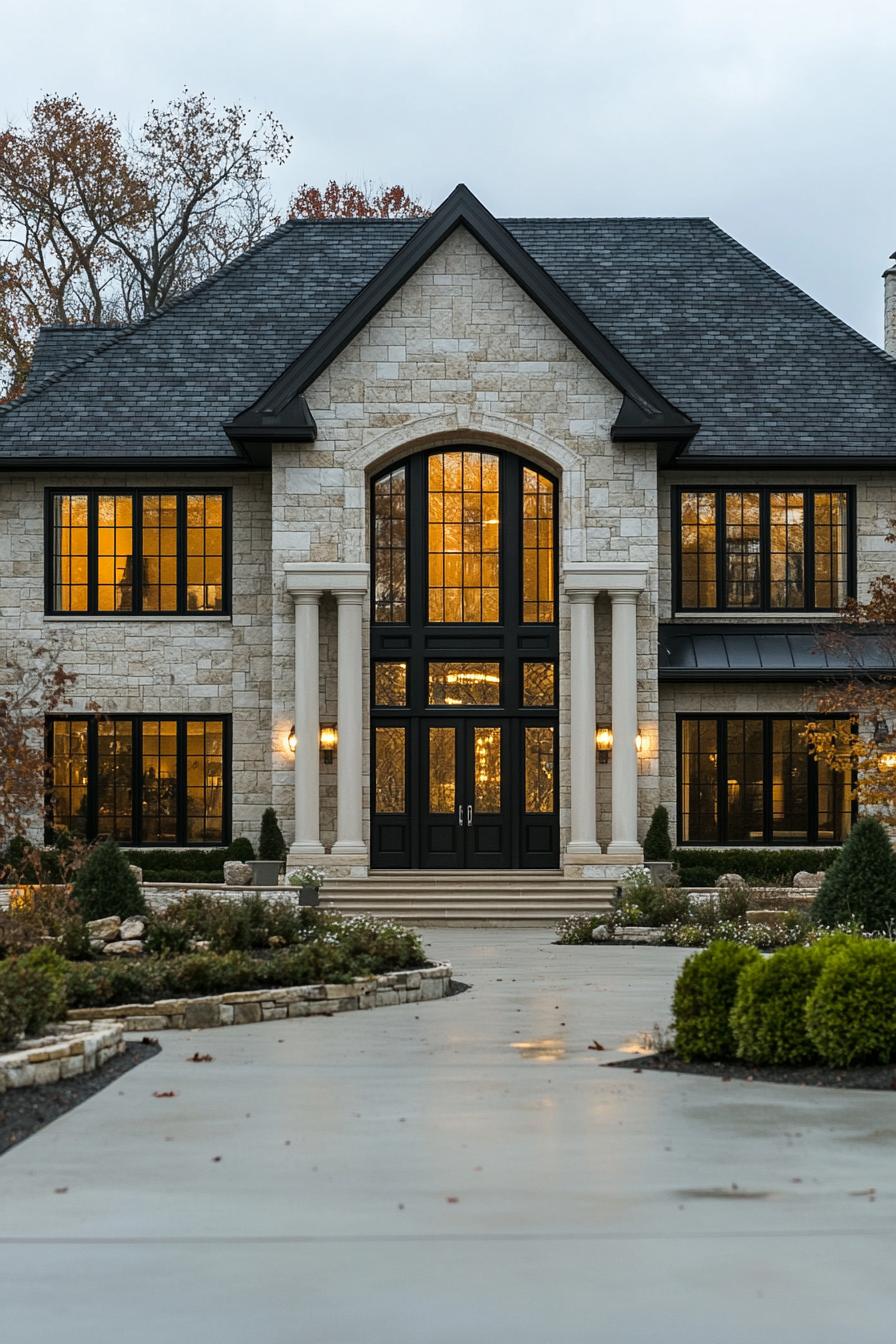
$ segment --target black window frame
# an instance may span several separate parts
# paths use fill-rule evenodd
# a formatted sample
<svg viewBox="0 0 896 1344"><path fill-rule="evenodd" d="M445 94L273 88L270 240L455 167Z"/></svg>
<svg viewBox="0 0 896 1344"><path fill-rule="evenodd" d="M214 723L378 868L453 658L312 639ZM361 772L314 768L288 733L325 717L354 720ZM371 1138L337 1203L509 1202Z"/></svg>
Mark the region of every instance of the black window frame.
<svg viewBox="0 0 896 1344"><path fill-rule="evenodd" d="M46 615L75 619L91 617L134 620L188 617L200 620L229 618L232 613L232 487L204 485L168 487L164 485L135 487L109 485L99 487L49 486L44 489L44 610ZM187 536L186 499L196 495L222 497L222 605L218 611L195 611L187 607ZM129 611L105 611L98 608L98 548L97 537L99 496L129 496L132 500L133 540L133 609ZM161 495L177 496L177 605L174 611L143 610L142 539L143 498ZM88 603L85 611L69 611L57 608L55 602L54 500L64 496L88 496Z"/></svg>
<svg viewBox="0 0 896 1344"><path fill-rule="evenodd" d="M132 734L132 769L133 831L131 840L117 842L126 848L193 849L226 848L232 839L232 715L228 713L103 713L73 712L49 715L45 718L45 748L48 765L45 795L45 840L53 844L52 782L53 723L85 720L88 725L87 752L87 799L85 840L98 839L98 725L102 722L129 722ZM187 722L223 722L223 774L222 839L218 842L187 839L187 795L186 782L187 736ZM145 841L142 832L142 724L151 721L175 721L177 725L177 839L169 841Z"/></svg>
<svg viewBox="0 0 896 1344"><path fill-rule="evenodd" d="M839 606L815 605L815 496L832 493L845 493L847 505L846 601L857 596L857 550L856 491L853 485L831 484L724 485L680 483L673 487L673 591L676 612L699 613L775 614L786 615L802 612L836 612L843 609ZM725 525L725 496L731 493L758 494L760 503L760 603L755 606L729 605L727 601ZM771 560L770 495L783 492L803 494L805 502L804 517L804 581L806 600L802 606L775 606L771 604ZM715 567L716 601L713 606L685 605L683 600L682 551L682 496L690 492L715 495Z"/></svg>
<svg viewBox="0 0 896 1344"><path fill-rule="evenodd" d="M850 714L814 715L782 712L760 713L683 712L676 713L676 825L677 845L682 848L801 848L838 847L846 841L831 841L818 838L818 764L807 742L807 836L805 840L779 840L774 837L772 783L773 755L772 747L774 722L783 722L809 724L820 719L849 722ZM728 777L728 723L732 720L760 721L762 727L763 838L756 840L728 839L727 783ZM683 725L686 720L713 721L716 725L716 783L718 810L717 839L683 840L683 810L682 745ZM858 814L857 800L853 797L851 807L851 825L855 824Z"/></svg>

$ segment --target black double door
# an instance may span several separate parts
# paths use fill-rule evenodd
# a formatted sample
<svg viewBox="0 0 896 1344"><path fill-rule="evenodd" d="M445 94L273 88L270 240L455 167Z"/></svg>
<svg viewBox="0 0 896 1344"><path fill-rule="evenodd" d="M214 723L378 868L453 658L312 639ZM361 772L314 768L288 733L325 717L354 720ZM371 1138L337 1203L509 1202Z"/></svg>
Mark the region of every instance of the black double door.
<svg viewBox="0 0 896 1344"><path fill-rule="evenodd" d="M559 862L559 824L557 804L557 719L474 713L462 717L434 715L400 722L395 719L373 720L374 763L372 823L372 864L381 867L443 869L554 868Z"/></svg>

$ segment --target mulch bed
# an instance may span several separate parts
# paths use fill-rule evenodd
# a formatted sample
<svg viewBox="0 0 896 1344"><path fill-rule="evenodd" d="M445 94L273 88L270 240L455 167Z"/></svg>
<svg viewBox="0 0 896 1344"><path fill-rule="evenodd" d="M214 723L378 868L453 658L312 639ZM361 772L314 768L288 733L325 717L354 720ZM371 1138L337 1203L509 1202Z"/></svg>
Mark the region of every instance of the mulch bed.
<svg viewBox="0 0 896 1344"><path fill-rule="evenodd" d="M780 1083L808 1087L820 1087L854 1089L896 1091L896 1068L892 1065L876 1065L858 1066L847 1069L837 1069L824 1065L790 1066L750 1066L740 1063L720 1063L709 1061L684 1062L672 1053L647 1055L610 1063L606 1067L629 1069L636 1072L657 1071L713 1077L725 1082L735 1079L749 1082Z"/></svg>
<svg viewBox="0 0 896 1344"><path fill-rule="evenodd" d="M127 1042L124 1051L111 1059L100 1069L68 1079L39 1086L11 1089L0 1095L0 1155L115 1081L128 1071L159 1052L160 1045L149 1037L140 1042Z"/></svg>

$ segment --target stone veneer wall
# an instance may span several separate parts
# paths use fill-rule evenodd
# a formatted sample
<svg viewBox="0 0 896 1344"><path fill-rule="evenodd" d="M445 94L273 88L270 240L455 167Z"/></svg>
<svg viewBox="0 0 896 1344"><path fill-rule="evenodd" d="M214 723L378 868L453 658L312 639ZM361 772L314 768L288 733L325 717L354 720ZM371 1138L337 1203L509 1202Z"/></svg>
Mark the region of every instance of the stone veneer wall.
<svg viewBox="0 0 896 1344"><path fill-rule="evenodd" d="M110 1013L103 1022L84 1020L84 1009L79 1014L72 1014L70 1022L56 1027L53 1035L22 1041L17 1049L0 1055L0 1094L9 1089L42 1085L92 1072L125 1049L122 1024Z"/></svg>
<svg viewBox="0 0 896 1344"><path fill-rule="evenodd" d="M28 641L57 642L65 669L76 674L70 713L93 699L106 713L231 713L233 738L233 833L257 839L261 814L269 800L271 768L271 609L270 476L267 472L209 473L198 466L191 473L152 473L4 475L0 489L0 644L9 651ZM232 487L233 514L232 617L56 617L44 615L44 489L48 487Z"/></svg>
<svg viewBox="0 0 896 1344"><path fill-rule="evenodd" d="M507 447L553 470L561 479L561 564L572 561L646 561L654 578L638 605L640 717L650 744L642 762L641 813L645 823L657 798L656 575L658 568L655 452L652 446L611 444L610 435L621 397L465 230L458 230L416 273L333 362L306 394L319 429L314 445L275 447L273 470L273 568L274 801L288 837L293 827L293 769L284 741L293 717L294 609L283 582L283 564L289 561L368 561L367 507L369 475L416 449L441 443ZM565 847L569 825L568 733L569 689L565 673L569 635L568 606L560 600L560 783L561 845ZM321 609L321 717L335 718L335 610L327 599ZM597 617L598 715L609 720L609 603L600 602ZM326 845L334 838L334 770L322 767L322 839ZM599 839L609 841L609 767L601 778ZM369 801L369 745L365 731L365 816ZM368 672L365 658L365 722Z"/></svg>

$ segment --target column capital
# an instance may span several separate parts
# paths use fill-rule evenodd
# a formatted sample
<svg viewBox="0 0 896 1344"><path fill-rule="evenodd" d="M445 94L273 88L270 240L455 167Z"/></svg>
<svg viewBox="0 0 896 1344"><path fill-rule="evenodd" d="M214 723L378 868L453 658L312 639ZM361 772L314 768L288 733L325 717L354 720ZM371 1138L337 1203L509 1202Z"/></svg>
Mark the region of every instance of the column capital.
<svg viewBox="0 0 896 1344"><path fill-rule="evenodd" d="M323 595L323 590L318 590L304 589L300 591L292 591L291 595L296 606L303 605L317 605Z"/></svg>
<svg viewBox="0 0 896 1344"><path fill-rule="evenodd" d="M649 576L649 565L639 562L608 561L603 563L586 563L572 562L563 567L563 590L571 600L574 592L581 592L594 594L605 592L610 593L630 591L641 592L647 587Z"/></svg>
<svg viewBox="0 0 896 1344"><path fill-rule="evenodd" d="M621 589L609 592L609 596L611 604L628 604L635 605L643 589Z"/></svg>
<svg viewBox="0 0 896 1344"><path fill-rule="evenodd" d="M575 589L567 592L568 601L572 604L581 603L589 603L593 604L598 594L598 590L579 589Z"/></svg>
<svg viewBox="0 0 896 1344"><path fill-rule="evenodd" d="M283 567L287 591L294 595L302 591L315 592L366 592L369 584L369 565L350 562L286 562Z"/></svg>
<svg viewBox="0 0 896 1344"><path fill-rule="evenodd" d="M367 593L367 589L344 589L334 588L332 591L338 605L362 605L366 599Z"/></svg>

